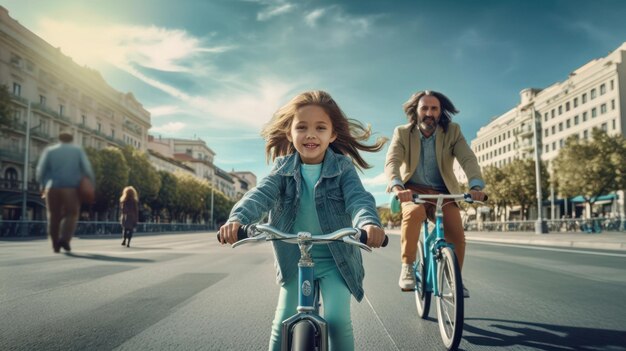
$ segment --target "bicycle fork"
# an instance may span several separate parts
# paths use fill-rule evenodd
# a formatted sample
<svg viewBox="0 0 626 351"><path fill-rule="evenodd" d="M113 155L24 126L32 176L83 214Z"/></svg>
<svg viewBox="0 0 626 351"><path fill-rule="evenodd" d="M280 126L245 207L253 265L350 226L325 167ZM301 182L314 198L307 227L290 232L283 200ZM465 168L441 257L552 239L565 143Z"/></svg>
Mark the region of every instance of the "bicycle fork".
<svg viewBox="0 0 626 351"><path fill-rule="evenodd" d="M296 314L282 322L282 335L281 350L289 350L293 340L293 332L300 323L306 323L311 325L305 327L306 330L314 330L314 336L313 336L315 347L310 349L324 351L328 350L328 327L327 323L323 318L319 316L319 300L320 294L319 283L314 280L314 263L309 253L312 246L310 242L302 242L300 245L301 257L298 263L299 274L298 275L298 286L299 294L297 312Z"/></svg>

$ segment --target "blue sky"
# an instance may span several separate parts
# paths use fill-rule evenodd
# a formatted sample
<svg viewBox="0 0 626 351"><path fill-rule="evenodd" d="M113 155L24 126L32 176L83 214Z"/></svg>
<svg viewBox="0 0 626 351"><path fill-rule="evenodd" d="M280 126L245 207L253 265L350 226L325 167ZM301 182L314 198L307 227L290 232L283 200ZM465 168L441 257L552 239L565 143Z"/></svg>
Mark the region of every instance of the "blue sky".
<svg viewBox="0 0 626 351"><path fill-rule="evenodd" d="M449 96L461 112L453 119L460 124L468 141L474 138L479 128L517 104L520 90L531 87L542 88L565 79L569 73L592 59L602 57L626 41L626 2L617 0L437 1L333 1L141 0L74 0L60 1L6 0L1 3L13 18L81 64L98 69L110 85L121 92L132 92L152 115L153 134L165 137L202 138L216 154L215 164L226 170L249 170L263 178L271 168L265 163L264 144L258 133L275 110L299 92L312 89L327 90L348 116L370 124L376 136L390 137L395 126L406 122L401 106L413 92L425 89L438 90ZM374 167L364 172L361 178L380 204L387 202L382 176L386 147L383 152L363 155Z"/></svg>

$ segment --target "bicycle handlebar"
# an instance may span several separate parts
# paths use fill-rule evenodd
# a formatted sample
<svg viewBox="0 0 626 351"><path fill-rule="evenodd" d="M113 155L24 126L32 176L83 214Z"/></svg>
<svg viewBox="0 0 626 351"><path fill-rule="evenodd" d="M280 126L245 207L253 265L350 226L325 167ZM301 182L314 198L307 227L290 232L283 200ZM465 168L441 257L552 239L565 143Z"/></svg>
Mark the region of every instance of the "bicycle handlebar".
<svg viewBox="0 0 626 351"><path fill-rule="evenodd" d="M413 203L425 203L424 199L447 199L460 200L464 201L468 203L482 203L488 200L488 196L486 193L483 201L477 201L473 200L470 193L456 194L421 194L413 193ZM392 194L390 202L390 209L392 213L399 213L401 209L400 203L396 195Z"/></svg>
<svg viewBox="0 0 626 351"><path fill-rule="evenodd" d="M297 243L299 239L303 239L301 233L295 234L290 234L282 232L268 225L261 224L241 225L238 230L237 235L237 241L231 246L235 247L249 241L271 240L276 239L292 243ZM371 251L370 247L366 245L368 236L365 230L358 228L343 228L329 234L311 236L304 240L319 244L341 240L345 242L362 248L368 251ZM386 247L388 243L388 236L386 235L381 247ZM217 233L217 240L220 241L219 233Z"/></svg>

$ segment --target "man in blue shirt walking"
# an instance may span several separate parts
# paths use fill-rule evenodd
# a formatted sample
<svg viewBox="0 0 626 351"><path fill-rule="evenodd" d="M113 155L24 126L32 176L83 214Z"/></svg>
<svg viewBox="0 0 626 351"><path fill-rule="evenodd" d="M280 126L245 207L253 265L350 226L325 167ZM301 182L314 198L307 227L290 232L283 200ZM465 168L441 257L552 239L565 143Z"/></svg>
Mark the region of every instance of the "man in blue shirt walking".
<svg viewBox="0 0 626 351"><path fill-rule="evenodd" d="M47 147L43 152L39 160L36 171L37 179L44 190L43 196L46 202L48 226L48 233L51 239L54 252L58 253L61 247L67 251L71 251L70 242L74 233L80 210L80 203L78 191L79 184L84 176L90 177L91 183L95 185L95 177L90 163L82 147L72 144L73 136L69 131L61 131L59 135L59 143Z"/></svg>

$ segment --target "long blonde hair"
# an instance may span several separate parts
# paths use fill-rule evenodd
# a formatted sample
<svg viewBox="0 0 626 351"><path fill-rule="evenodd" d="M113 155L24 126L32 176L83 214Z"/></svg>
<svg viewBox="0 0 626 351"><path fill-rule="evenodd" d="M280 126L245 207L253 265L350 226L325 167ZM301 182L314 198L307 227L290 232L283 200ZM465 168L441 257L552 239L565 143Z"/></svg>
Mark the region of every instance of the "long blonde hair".
<svg viewBox="0 0 626 351"><path fill-rule="evenodd" d="M269 123L265 125L261 133L266 141L265 149L267 161L274 161L276 157L292 154L296 151L295 147L287 138L287 134L290 133L291 124L298 109L308 105L316 105L321 107L328 115L332 123L333 131L337 137L329 146L334 152L350 156L354 165L360 169L372 167L360 156L359 151L375 152L380 150L388 140L380 136L373 145L368 145L361 142L369 139L371 135L371 126L364 127L358 120L348 119L329 93L318 90L300 93L275 113Z"/></svg>
<svg viewBox="0 0 626 351"><path fill-rule="evenodd" d="M123 189L122 195L120 198L120 202L124 202L127 200L129 196L136 202L138 202L138 194L136 190L133 186L128 186Z"/></svg>

